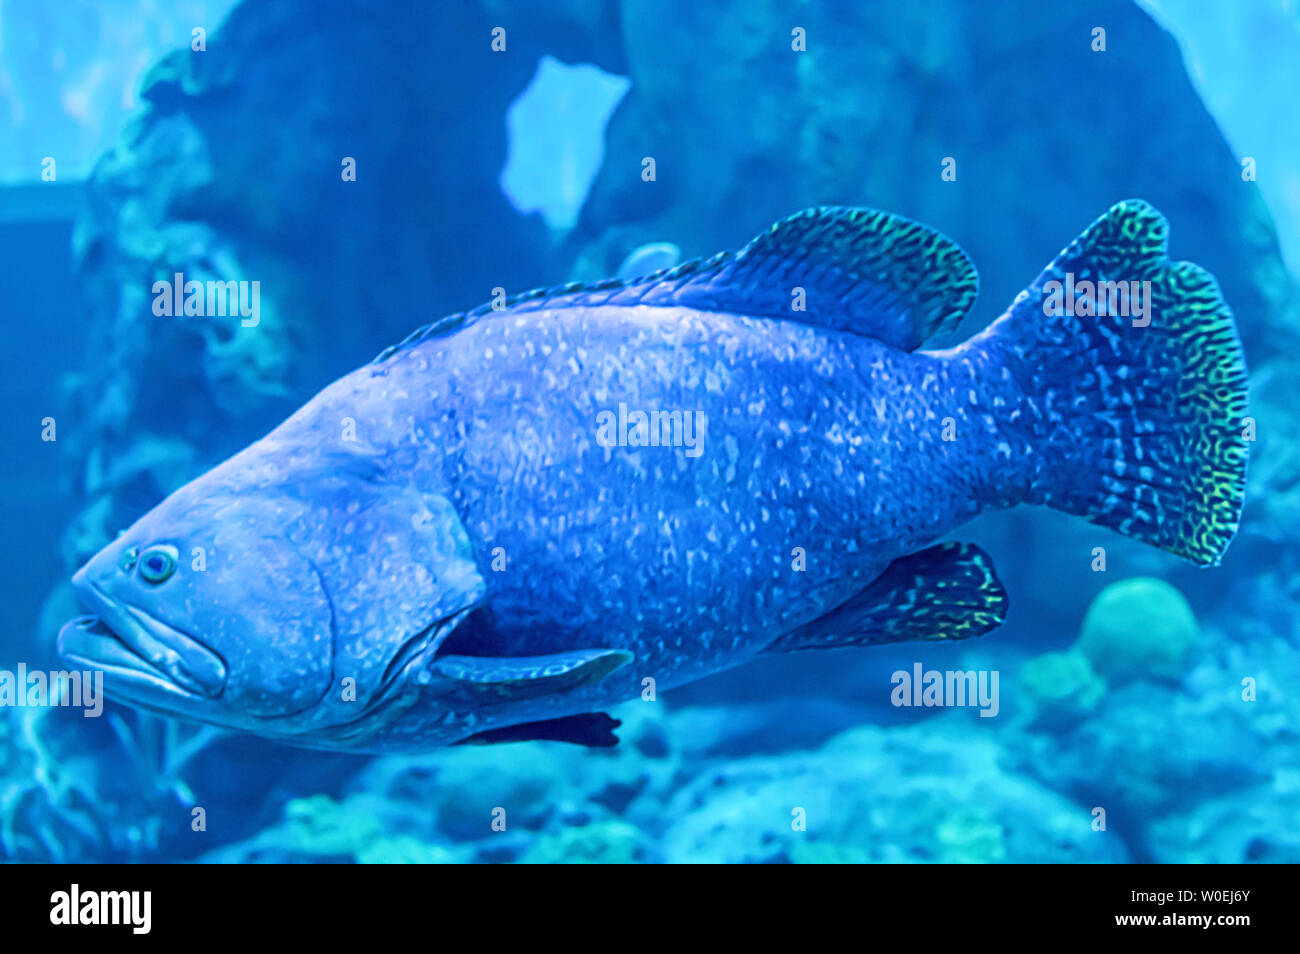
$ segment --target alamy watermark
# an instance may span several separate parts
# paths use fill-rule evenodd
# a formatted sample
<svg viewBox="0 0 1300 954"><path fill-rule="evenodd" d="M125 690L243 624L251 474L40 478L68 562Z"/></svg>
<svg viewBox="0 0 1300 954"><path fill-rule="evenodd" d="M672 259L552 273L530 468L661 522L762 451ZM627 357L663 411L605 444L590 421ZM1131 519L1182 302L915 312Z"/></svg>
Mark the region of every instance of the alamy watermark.
<svg viewBox="0 0 1300 954"><path fill-rule="evenodd" d="M911 671L901 670L895 671L890 678L894 688L891 693L891 703L897 707L978 707L980 717L995 717L999 711L999 670L924 670L920 662L914 664Z"/></svg>
<svg viewBox="0 0 1300 954"><path fill-rule="evenodd" d="M677 410L629 410L626 403L620 402L617 412L603 409L596 414L596 443L602 447L665 447L684 448L685 457L696 458L700 456L707 429L707 415L701 411Z"/></svg>
<svg viewBox="0 0 1300 954"><path fill-rule="evenodd" d="M58 670L54 671L28 670L25 663L20 663L16 671L0 669L0 707L78 707L84 709L83 715L88 718L98 717L103 711L103 686L104 674L102 670L73 671Z"/></svg>
<svg viewBox="0 0 1300 954"><path fill-rule="evenodd" d="M256 327L260 322L260 281L186 281L182 272L176 272L172 280L156 280L151 287L154 297L152 309L156 317L241 317L242 327Z"/></svg>
<svg viewBox="0 0 1300 954"><path fill-rule="evenodd" d="M152 892L148 890L133 890L107 891L83 890L78 883L72 883L68 891L56 891L50 895L50 924L58 926L129 926L133 933L139 935L150 933Z"/></svg>
<svg viewBox="0 0 1300 954"><path fill-rule="evenodd" d="M1132 327L1145 327L1150 324L1151 281L1076 281L1072 272L1066 272L1064 283L1054 280L1046 282L1043 287L1043 312L1046 316L1059 317L1066 315L1089 317L1110 315L1133 318Z"/></svg>

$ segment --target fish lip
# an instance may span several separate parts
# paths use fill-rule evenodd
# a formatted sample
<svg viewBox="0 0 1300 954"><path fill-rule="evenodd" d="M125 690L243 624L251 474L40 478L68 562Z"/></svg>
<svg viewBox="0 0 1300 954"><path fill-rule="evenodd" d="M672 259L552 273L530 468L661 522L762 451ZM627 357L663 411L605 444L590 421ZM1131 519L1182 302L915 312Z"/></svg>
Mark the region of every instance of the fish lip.
<svg viewBox="0 0 1300 954"><path fill-rule="evenodd" d="M194 700L203 698L175 683L168 674L155 667L137 653L97 616L81 616L69 621L60 629L57 642L59 654L72 663L115 677L114 693L132 701L155 702L162 696L171 696L179 699Z"/></svg>
<svg viewBox="0 0 1300 954"><path fill-rule="evenodd" d="M218 655L189 634L167 624L136 607L116 602L90 580L84 568L73 577L73 583L82 601L111 635L131 655L122 657L111 644L102 641L105 637L84 625L88 617L81 617L64 626L59 635L60 651L67 641L77 659L95 663L96 659L77 652L78 648L103 651L110 663L106 670L166 683L190 697L216 697L224 690L228 673L227 665Z"/></svg>

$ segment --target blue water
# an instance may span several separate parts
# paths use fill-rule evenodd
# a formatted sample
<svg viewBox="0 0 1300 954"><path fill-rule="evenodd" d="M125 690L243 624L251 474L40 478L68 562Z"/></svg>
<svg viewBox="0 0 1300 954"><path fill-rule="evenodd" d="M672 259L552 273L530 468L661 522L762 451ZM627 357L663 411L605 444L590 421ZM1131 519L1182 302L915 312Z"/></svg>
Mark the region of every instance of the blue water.
<svg viewBox="0 0 1300 954"><path fill-rule="evenodd" d="M827 2L780 14L768 6L671 0L536 5L282 2L100 0L66 6L8 0L0 6L0 288L4 325L0 671L59 669L54 635L80 609L68 581L74 569L165 495L265 433L321 388L433 318L529 287L606 277L647 243L672 243L688 258L737 247L788 213L817 204L868 205L909 216L953 236L980 267L981 297L951 344L987 325L1063 245L1116 200L1141 196L1168 216L1173 254L1213 271L1236 315L1250 370L1251 460L1243 524L1220 567L1205 571L1088 523L1037 507L987 514L958 532L990 553L1012 601L1007 625L979 640L772 656L618 709L620 745L605 751L540 741L379 757L322 754L164 719L109 702L95 719L72 707L0 707L0 861L932 861L1213 862L1300 861L1300 626L1300 439L1292 412L1300 393L1295 235L1300 212L1294 95L1276 64L1300 64L1300 15L1286 0L1222 4L1211 19L1193 3ZM259 323L154 315L151 283L175 274L261 282ZM916 668L998 673L997 708L896 706L895 674Z"/></svg>

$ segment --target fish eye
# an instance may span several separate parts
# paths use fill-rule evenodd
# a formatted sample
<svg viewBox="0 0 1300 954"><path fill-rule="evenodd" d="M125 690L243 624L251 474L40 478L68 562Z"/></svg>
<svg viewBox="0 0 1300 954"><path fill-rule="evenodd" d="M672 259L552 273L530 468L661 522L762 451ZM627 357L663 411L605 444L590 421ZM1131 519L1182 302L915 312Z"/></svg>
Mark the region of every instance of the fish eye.
<svg viewBox="0 0 1300 954"><path fill-rule="evenodd" d="M170 545L157 545L147 549L140 556L138 565L140 574L147 582L154 584L163 582L173 574L177 566L179 555L177 549Z"/></svg>

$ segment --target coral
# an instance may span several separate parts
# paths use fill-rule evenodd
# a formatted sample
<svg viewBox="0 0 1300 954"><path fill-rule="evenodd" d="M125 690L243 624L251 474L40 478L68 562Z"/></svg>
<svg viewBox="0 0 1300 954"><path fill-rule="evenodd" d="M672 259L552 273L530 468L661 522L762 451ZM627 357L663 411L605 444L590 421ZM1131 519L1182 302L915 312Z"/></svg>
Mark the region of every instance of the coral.
<svg viewBox="0 0 1300 954"><path fill-rule="evenodd" d="M0 784L0 860L62 863L103 860L104 851L113 838L109 819L103 816L93 781L97 769L93 757L58 758L41 735L41 727L49 710L43 709L0 710L0 762L5 772Z"/></svg>
<svg viewBox="0 0 1300 954"><path fill-rule="evenodd" d="M1139 841L1147 826L1162 815L1236 792L1244 786L1262 783L1272 775L1265 744L1252 721L1253 710L1231 696L1192 698L1170 687L1150 682L1135 682L1109 693L1095 715L1068 732L1035 735L1021 752L1025 770L1051 788L1107 810L1112 825Z"/></svg>
<svg viewBox="0 0 1300 954"><path fill-rule="evenodd" d="M866 726L843 733L815 752L719 763L682 789L667 806L664 848L666 860L777 861L803 860L836 850L813 845L860 846L856 861L1126 861L1124 841L1092 831L1087 809L999 767L999 747L982 732L964 729L960 720L944 719L942 735L919 726L883 730Z"/></svg>
<svg viewBox="0 0 1300 954"><path fill-rule="evenodd" d="M871 858L869 853L863 849L847 845L841 845L818 841L795 842L789 851L789 860L796 864L858 864L870 862Z"/></svg>
<svg viewBox="0 0 1300 954"><path fill-rule="evenodd" d="M1106 684L1093 670L1086 656L1076 650L1064 652L1050 652L1030 659L1021 667L1020 684L1032 709L1031 722L1036 728L1059 729L1076 723L1093 711L1106 692Z"/></svg>
<svg viewBox="0 0 1300 954"><path fill-rule="evenodd" d="M339 801L323 794L290 801L284 808L282 821L267 827L248 840L224 846L209 853L204 860L223 863L363 862L368 863L444 863L465 859L465 853L452 851L424 839L406 828L418 827L415 819L400 806L380 796L359 792Z"/></svg>
<svg viewBox="0 0 1300 954"><path fill-rule="evenodd" d="M88 862L146 861L175 856L180 848L176 834L189 829L189 811L197 802L187 780L196 759L222 733L210 727L188 727L148 714L106 709L101 718L85 719L81 710L70 708L20 708L0 711L0 859L13 861Z"/></svg>
<svg viewBox="0 0 1300 954"><path fill-rule="evenodd" d="M409 836L382 837L371 845L362 847L356 855L356 860L363 864L435 864L450 863L458 860L454 853L438 845L430 844Z"/></svg>
<svg viewBox="0 0 1300 954"><path fill-rule="evenodd" d="M148 793L151 798L172 796L183 805L192 806L195 802L194 794L181 775L187 766L201 751L226 734L222 729L209 725L188 725L146 713L134 712L125 717L117 711L108 711L106 718L127 757L126 767L130 769L142 791Z"/></svg>
<svg viewBox="0 0 1300 954"><path fill-rule="evenodd" d="M1115 686L1142 678L1178 680L1185 672L1200 631L1195 616L1182 593L1161 579L1137 578L1110 584L1094 601L1085 617L1077 644L1078 651L1087 658L1094 670Z"/></svg>
<svg viewBox="0 0 1300 954"><path fill-rule="evenodd" d="M564 828L557 832L545 834L533 842L521 859L524 863L578 863L619 864L632 863L644 858L643 836L637 828L620 821L607 821L584 826Z"/></svg>

